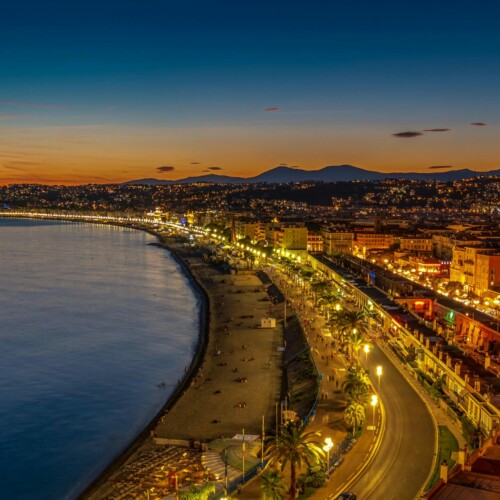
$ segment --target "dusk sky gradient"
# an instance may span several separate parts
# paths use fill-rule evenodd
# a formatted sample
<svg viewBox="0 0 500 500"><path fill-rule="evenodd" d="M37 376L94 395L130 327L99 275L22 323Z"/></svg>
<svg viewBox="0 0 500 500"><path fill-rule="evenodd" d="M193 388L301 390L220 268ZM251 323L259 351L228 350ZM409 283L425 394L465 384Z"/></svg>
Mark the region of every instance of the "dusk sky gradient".
<svg viewBox="0 0 500 500"><path fill-rule="evenodd" d="M2 5L0 17L0 184L28 182L76 184L117 182L145 177L174 179L208 172L249 177L283 163L309 169L344 163L378 171L428 171L431 166L488 170L500 167L500 4L495 1L423 2L370 1L199 1L88 1L84 3L19 1Z"/></svg>

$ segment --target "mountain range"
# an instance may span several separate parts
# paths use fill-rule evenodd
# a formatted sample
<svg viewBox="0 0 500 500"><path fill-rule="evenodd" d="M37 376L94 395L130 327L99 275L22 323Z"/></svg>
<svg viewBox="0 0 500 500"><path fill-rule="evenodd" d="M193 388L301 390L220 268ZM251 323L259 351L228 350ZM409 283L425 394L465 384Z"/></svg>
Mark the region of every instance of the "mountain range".
<svg viewBox="0 0 500 500"><path fill-rule="evenodd" d="M194 183L212 183L229 184L252 183L283 183L313 181L331 182L348 181L363 181L393 179L427 180L454 181L480 176L500 176L500 169L483 172L466 169L424 173L407 172L391 173L385 173L367 170L350 165L338 165L334 166L327 166L318 170L306 170L284 166L279 166L253 177L246 178L212 174L185 178L177 180L164 180L152 178L141 179L124 182L123 185L164 185Z"/></svg>

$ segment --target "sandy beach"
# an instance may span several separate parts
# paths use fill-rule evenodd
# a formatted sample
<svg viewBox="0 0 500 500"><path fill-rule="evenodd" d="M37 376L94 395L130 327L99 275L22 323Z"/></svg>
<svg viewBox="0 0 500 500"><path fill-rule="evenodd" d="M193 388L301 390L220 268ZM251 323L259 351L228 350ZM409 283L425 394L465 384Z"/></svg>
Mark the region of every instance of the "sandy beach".
<svg viewBox="0 0 500 500"><path fill-rule="evenodd" d="M208 340L204 353L202 341L200 352L205 354L200 360L195 359L192 367L186 367L186 374L179 374L179 393L169 401L152 426L113 464L101 476L81 497L94 499L111 498L140 498L156 476L159 486L166 484L165 459L160 458L166 449L165 440L180 440L206 443L219 437L229 438L237 434L257 435L261 433L263 416L267 430L275 428L275 405L280 401L282 383L283 351L282 306L276 305L270 300L265 286L254 271L246 271L235 274L226 274L220 266L204 263L201 252L172 241L167 241L175 256L183 261L192 276L206 293L209 302L208 331L200 333ZM277 317L276 328L268 329L259 328L262 317ZM194 454L189 465L195 471L201 469L201 450L198 457Z"/></svg>

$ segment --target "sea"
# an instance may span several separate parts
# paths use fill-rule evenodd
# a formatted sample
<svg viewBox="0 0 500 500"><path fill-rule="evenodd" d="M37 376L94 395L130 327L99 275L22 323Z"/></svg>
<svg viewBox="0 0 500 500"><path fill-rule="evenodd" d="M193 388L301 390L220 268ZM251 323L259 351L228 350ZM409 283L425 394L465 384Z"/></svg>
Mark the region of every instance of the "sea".
<svg viewBox="0 0 500 500"><path fill-rule="evenodd" d="M23 500L75 499L87 485L130 444L162 407L190 364L198 343L200 299L178 264L166 250L153 245L155 237L142 231L108 225L53 221L0 218L0 497Z"/></svg>

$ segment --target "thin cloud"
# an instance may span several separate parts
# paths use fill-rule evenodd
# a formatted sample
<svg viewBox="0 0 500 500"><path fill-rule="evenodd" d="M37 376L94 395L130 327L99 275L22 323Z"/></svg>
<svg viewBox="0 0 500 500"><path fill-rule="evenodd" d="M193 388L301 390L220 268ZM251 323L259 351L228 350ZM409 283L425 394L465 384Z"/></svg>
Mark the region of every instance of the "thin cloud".
<svg viewBox="0 0 500 500"><path fill-rule="evenodd" d="M449 128L435 128L431 129L424 129L423 132L446 132L452 130Z"/></svg>
<svg viewBox="0 0 500 500"><path fill-rule="evenodd" d="M212 171L217 171L222 170L222 168L217 166L212 166L214 167L208 167L207 170Z"/></svg>
<svg viewBox="0 0 500 500"><path fill-rule="evenodd" d="M10 164L6 164L2 167L8 170L21 171L28 171L28 169Z"/></svg>
<svg viewBox="0 0 500 500"><path fill-rule="evenodd" d="M160 166L155 169L159 172L170 172L174 170L176 168L172 166Z"/></svg>
<svg viewBox="0 0 500 500"><path fill-rule="evenodd" d="M191 165L197 165L201 164L201 162L190 162Z"/></svg>
<svg viewBox="0 0 500 500"><path fill-rule="evenodd" d="M51 109L63 109L63 107L62 106L39 103L24 101L9 100L3 99L5 100L0 100L0 104L7 105L22 107L36 108Z"/></svg>
<svg viewBox="0 0 500 500"><path fill-rule="evenodd" d="M288 164L286 163L280 163L279 166L288 166Z"/></svg>
<svg viewBox="0 0 500 500"><path fill-rule="evenodd" d="M450 165L435 165L427 167L430 169L448 169L455 168L454 166Z"/></svg>
<svg viewBox="0 0 500 500"><path fill-rule="evenodd" d="M405 131L407 132L394 133L393 136L399 138L412 138L424 135L422 132L412 131Z"/></svg>
<svg viewBox="0 0 500 500"><path fill-rule="evenodd" d="M293 165L291 166L289 167L291 168L303 168L299 165Z"/></svg>
<svg viewBox="0 0 500 500"><path fill-rule="evenodd" d="M3 120L16 119L25 115L13 113L0 113L0 120Z"/></svg>
<svg viewBox="0 0 500 500"><path fill-rule="evenodd" d="M488 125L487 124L483 122L473 122L469 124L472 126L476 126L480 127Z"/></svg>
<svg viewBox="0 0 500 500"><path fill-rule="evenodd" d="M283 108L280 107L272 107L268 108L265 108L264 111L268 112L272 112L279 111Z"/></svg>

